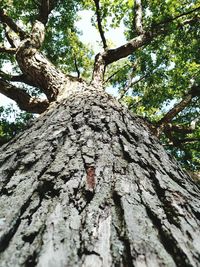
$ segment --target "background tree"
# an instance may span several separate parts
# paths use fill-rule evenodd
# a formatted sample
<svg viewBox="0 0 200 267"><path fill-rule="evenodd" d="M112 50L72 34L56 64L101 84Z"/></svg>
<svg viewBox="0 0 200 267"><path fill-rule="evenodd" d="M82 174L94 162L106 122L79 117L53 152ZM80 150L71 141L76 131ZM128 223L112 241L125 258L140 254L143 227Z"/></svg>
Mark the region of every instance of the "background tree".
<svg viewBox="0 0 200 267"><path fill-rule="evenodd" d="M1 71L0 92L14 100L21 109L29 113L41 114L38 118L26 125L27 129L2 147L0 161L1 184L0 215L1 236L0 240L1 262L3 266L174 266L198 266L200 254L198 238L199 232L199 188L177 165L169 156L158 142L158 136L186 167L197 170L199 166L199 120L198 116L199 88L198 62L199 12L200 7L198 1L186 1L182 3L175 1L162 2L137 0L133 1L64 1L43 0L39 1L2 1L0 10L1 32L1 66L10 61L16 73L12 74ZM94 57L94 52L79 41L79 32L76 28L77 12L84 9L94 10L93 24L98 28L102 42L102 50ZM127 43L114 49L106 35L108 27L117 27L123 18L125 22ZM117 101L105 93L105 87L110 85L119 88L119 99L140 117L131 114ZM16 130L1 125L1 135L7 140ZM25 114L19 122L23 124L30 115Z"/></svg>

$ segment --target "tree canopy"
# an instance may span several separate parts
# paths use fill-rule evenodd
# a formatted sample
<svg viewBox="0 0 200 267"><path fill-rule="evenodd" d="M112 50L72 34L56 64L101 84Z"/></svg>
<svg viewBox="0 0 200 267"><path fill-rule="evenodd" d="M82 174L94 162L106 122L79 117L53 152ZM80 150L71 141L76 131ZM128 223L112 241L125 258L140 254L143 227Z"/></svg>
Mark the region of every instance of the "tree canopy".
<svg viewBox="0 0 200 267"><path fill-rule="evenodd" d="M38 0L30 1L2 0L0 11L0 92L15 101L25 113L17 114L17 121L10 123L6 116L11 111L2 107L0 111L1 116L0 133L1 143L8 140L22 128L27 119L31 117L30 113L43 113L50 103L56 100L56 92L47 85L38 80L34 79L33 70L30 71L22 66L21 59L25 49L29 44L32 48L31 53L35 50L39 51L38 59L44 62L51 61L51 69L55 66L59 71L60 78L63 73L72 79L81 79L96 86L105 88L110 87L117 88L119 101L123 103L135 113L143 117L153 133L160 138L167 150L177 157L185 168L198 171L200 167L200 118L199 114L200 78L199 68L200 62L200 49L199 45L200 29L199 0L186 0L182 1L174 0L163 1L153 0L89 0L85 1L71 0L64 1L54 0ZM101 39L101 50L96 56L92 47L80 42L81 31L75 26L81 10L89 10L93 12L91 24L98 29ZM127 41L121 47L115 47L109 37L108 32L110 28L119 28L124 22L124 34ZM6 72L4 66L9 62L12 66L13 73Z"/></svg>

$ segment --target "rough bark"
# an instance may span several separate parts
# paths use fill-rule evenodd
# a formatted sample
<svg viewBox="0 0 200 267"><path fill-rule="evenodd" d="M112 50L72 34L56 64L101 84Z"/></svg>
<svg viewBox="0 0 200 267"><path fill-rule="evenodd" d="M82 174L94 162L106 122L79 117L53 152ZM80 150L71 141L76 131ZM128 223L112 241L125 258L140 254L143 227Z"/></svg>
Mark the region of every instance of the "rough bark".
<svg viewBox="0 0 200 267"><path fill-rule="evenodd" d="M43 23L36 21L34 25L31 33L31 37L26 39L22 41L17 50L16 57L17 61L22 72L24 76L26 76L29 81L33 86L38 87L43 91L47 98L49 102L56 100L57 96L63 89L64 81L68 81L67 77L58 69L41 53L38 50L41 46L44 40L44 33L45 29Z"/></svg>
<svg viewBox="0 0 200 267"><path fill-rule="evenodd" d="M52 103L46 113L41 115L27 130L2 147L0 155L1 194L0 203L0 228L1 232L0 245L0 266L36 266L41 267L54 266L58 267L71 266L188 266L199 266L200 254L200 190L195 184L167 154L156 138L152 136L143 122L102 91L97 92L93 87L87 87L80 83L77 91L58 103Z"/></svg>
<svg viewBox="0 0 200 267"><path fill-rule="evenodd" d="M143 29L142 18L142 1L140 0L135 0L135 8L134 6L135 12L135 27L137 34L141 34L145 31Z"/></svg>

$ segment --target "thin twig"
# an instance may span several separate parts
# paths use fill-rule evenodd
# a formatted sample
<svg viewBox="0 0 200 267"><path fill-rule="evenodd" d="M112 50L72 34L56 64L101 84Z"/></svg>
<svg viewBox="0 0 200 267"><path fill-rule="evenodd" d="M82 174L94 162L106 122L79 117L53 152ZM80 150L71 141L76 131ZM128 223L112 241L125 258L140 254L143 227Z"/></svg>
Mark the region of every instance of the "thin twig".
<svg viewBox="0 0 200 267"><path fill-rule="evenodd" d="M199 6L195 8L186 12L180 14L174 17L169 18L165 20L155 24L153 24L153 27L156 27L162 25L167 24L182 17L190 14L196 11L200 10L200 6ZM188 22L190 22L189 20Z"/></svg>
<svg viewBox="0 0 200 267"><path fill-rule="evenodd" d="M134 77L131 78L127 86L123 89L121 94L119 98L117 99L120 100L121 100L131 87L135 85L144 79L151 74L148 74L150 73L146 74L141 77L137 80L136 81L132 81Z"/></svg>
<svg viewBox="0 0 200 267"><path fill-rule="evenodd" d="M74 54L74 63L77 74L77 78L80 78L80 71L78 67L76 56Z"/></svg>
<svg viewBox="0 0 200 267"><path fill-rule="evenodd" d="M129 64L125 64L122 68L120 68L112 74L105 80L103 84L105 84L117 74L123 69L128 66L129 66ZM134 65L133 68L134 70Z"/></svg>

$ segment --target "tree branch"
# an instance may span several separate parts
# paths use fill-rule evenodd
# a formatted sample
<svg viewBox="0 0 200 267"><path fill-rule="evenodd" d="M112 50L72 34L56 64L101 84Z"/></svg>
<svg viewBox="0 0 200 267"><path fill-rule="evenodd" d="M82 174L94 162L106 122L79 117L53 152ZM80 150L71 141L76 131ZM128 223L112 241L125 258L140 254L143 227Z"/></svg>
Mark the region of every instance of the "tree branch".
<svg viewBox="0 0 200 267"><path fill-rule="evenodd" d="M138 83L139 82L147 77L147 74L134 81L131 80L133 80L133 76L132 78L126 87L123 89L121 94L119 98L117 99L120 100L121 100L130 88L131 87Z"/></svg>
<svg viewBox="0 0 200 267"><path fill-rule="evenodd" d="M15 38L13 38L12 33L13 32L4 22L3 24L4 29L5 33L5 36L11 47L14 48L16 47Z"/></svg>
<svg viewBox="0 0 200 267"><path fill-rule="evenodd" d="M30 37L30 41L28 38L27 41L28 41L27 43L29 46L30 44L32 48L34 48L39 49L42 45L44 41L45 35L45 28L44 24L40 21L36 20L33 25ZM28 43L29 42L31 43Z"/></svg>
<svg viewBox="0 0 200 267"><path fill-rule="evenodd" d="M54 8L57 2L56 0L41 0L40 3L39 8L39 12L37 20L41 22L45 25L47 23L48 19L48 17L51 12Z"/></svg>
<svg viewBox="0 0 200 267"><path fill-rule="evenodd" d="M3 23L7 24L14 32L18 34L21 40L22 40L26 37L26 33L11 19L13 18L11 18L7 15L5 10L1 9L0 10L0 21Z"/></svg>
<svg viewBox="0 0 200 267"><path fill-rule="evenodd" d="M188 11L180 14L174 17L169 18L156 24L151 25L154 27L155 27L166 24L170 24L169 23L182 17L190 14L199 10L200 10L200 6L198 6L198 7Z"/></svg>
<svg viewBox="0 0 200 267"><path fill-rule="evenodd" d="M102 53L97 54L95 58L94 69L92 79L92 84L103 83L103 79L105 71L106 66L122 58L126 57L131 54L139 48L146 44L150 43L155 35L151 32L145 32L145 33L141 35L136 37L124 45L121 46L115 49L111 49L106 51ZM97 81L93 82L95 79Z"/></svg>
<svg viewBox="0 0 200 267"><path fill-rule="evenodd" d="M170 131L173 132L185 134L189 134L194 132L195 128L194 130L192 127L185 125L176 125L171 123L167 123L165 126L165 130L164 128L165 133Z"/></svg>
<svg viewBox="0 0 200 267"><path fill-rule="evenodd" d="M28 77L28 76L24 74L19 74L21 75L15 75L10 77L9 80L9 81L14 82L19 82L24 83L31 86L36 87L37 87L37 86L36 82L30 79L30 77Z"/></svg>
<svg viewBox="0 0 200 267"><path fill-rule="evenodd" d="M184 143L185 144L194 143L195 142L199 142L200 140L200 138L186 138L185 139L181 139L177 140L182 144Z"/></svg>
<svg viewBox="0 0 200 267"><path fill-rule="evenodd" d="M15 101L20 108L20 109L24 110L28 112L35 113L39 113L39 114L43 112L48 108L49 104L50 103L46 100L43 100L39 98L35 98L30 96L26 91L18 88L7 82L2 79L0 79L0 93L4 94L6 96Z"/></svg>
<svg viewBox="0 0 200 267"><path fill-rule="evenodd" d="M15 48L8 48L0 44L0 53L6 53L11 54L15 54L17 49Z"/></svg>
<svg viewBox="0 0 200 267"><path fill-rule="evenodd" d="M95 87L102 88L103 86L104 77L105 69L105 62L103 58L101 53L100 53L95 56L95 60L93 72L91 84Z"/></svg>
<svg viewBox="0 0 200 267"><path fill-rule="evenodd" d="M74 54L74 61L75 69L77 73L77 78L80 78L80 71L78 67L76 56Z"/></svg>
<svg viewBox="0 0 200 267"><path fill-rule="evenodd" d="M130 55L139 48L146 44L149 44L153 39L155 35L153 32L146 32L143 34L134 38L125 44L119 47L114 49L110 49L107 51L102 54L104 55L102 55L105 62L105 65L108 65L122 58L126 57Z"/></svg>
<svg viewBox="0 0 200 267"><path fill-rule="evenodd" d="M103 79L106 66L118 60L126 57L130 55L142 46L147 45L152 42L153 39L158 36L162 34L165 35L169 33L167 26L170 22L181 17L192 13L193 12L197 11L200 7L194 9L179 15L166 21L162 22L157 25L153 25L148 31L143 31L143 33L127 42L127 43L121 46L114 49L110 49L98 54L95 58L94 69L92 79L92 83L96 84L99 83L103 84ZM179 23L180 24L176 27L181 27L184 25ZM98 76L97 79L96 79L96 75ZM96 81L94 83L94 78ZM163 25L162 27L160 26Z"/></svg>
<svg viewBox="0 0 200 267"><path fill-rule="evenodd" d="M135 4L134 8L135 12L135 28L138 35L142 34L144 31L143 32L142 17L142 5L141 0L135 0Z"/></svg>
<svg viewBox="0 0 200 267"><path fill-rule="evenodd" d="M107 47L107 43L105 38L105 34L102 26L101 15L99 2L101 1L97 0L94 0L95 5L96 9L96 13L97 19L98 28L103 44L103 48L106 49Z"/></svg>
<svg viewBox="0 0 200 267"><path fill-rule="evenodd" d="M7 82L18 82L25 83L27 85L34 86L32 87L37 87L37 85L35 81L30 79L30 77L29 77L24 74L17 75L13 75L6 73L1 70L0 71L0 79L1 79Z"/></svg>
<svg viewBox="0 0 200 267"><path fill-rule="evenodd" d="M173 18L171 18L160 23L152 26L148 31L143 31L143 33L127 42L127 43L117 48L108 50L102 54L104 60L106 65L110 64L122 58L129 56L139 48L150 43L156 37L162 34L166 35L169 32L166 26L171 22L183 16L185 16L194 12L200 9L200 7L197 7L197 8L181 14ZM180 27L186 24L186 22L182 23L184 24L180 23L177 27ZM189 20L188 23L190 23Z"/></svg>
<svg viewBox="0 0 200 267"><path fill-rule="evenodd" d="M129 64L125 64L124 66L120 68L109 76L104 82L105 85L109 80L110 80L116 75L123 69L128 66L131 66ZM135 69L136 65L135 67L136 64L133 65L133 70L135 70Z"/></svg>
<svg viewBox="0 0 200 267"><path fill-rule="evenodd" d="M185 107L189 105L191 101L194 96L191 92L190 92L177 104L168 112L165 115L161 120L156 123L155 133L158 138L163 131L166 125L171 122L173 118L175 118L176 115L182 111Z"/></svg>
<svg viewBox="0 0 200 267"><path fill-rule="evenodd" d="M49 102L56 100L58 94L64 87L64 82L68 78L57 68L41 53L38 50L41 46L44 40L44 36L45 30L44 24L41 22L36 20L33 26L33 30L32 31L29 38L25 39L19 46L17 50L16 57L17 61L22 72L28 80L28 81L33 82L34 86L38 87L42 92L46 95Z"/></svg>

